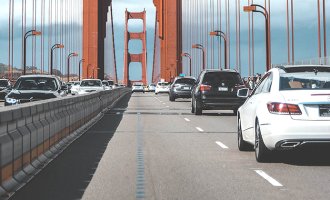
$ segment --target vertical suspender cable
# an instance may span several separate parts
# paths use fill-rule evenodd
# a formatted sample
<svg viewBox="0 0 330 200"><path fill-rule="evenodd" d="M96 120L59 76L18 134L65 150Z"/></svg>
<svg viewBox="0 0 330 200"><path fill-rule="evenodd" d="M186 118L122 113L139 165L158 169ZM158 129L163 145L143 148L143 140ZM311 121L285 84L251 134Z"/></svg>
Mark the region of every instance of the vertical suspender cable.
<svg viewBox="0 0 330 200"><path fill-rule="evenodd" d="M269 36L268 40L269 39L268 43L269 47L269 56L270 64L272 63L271 60L272 56L270 55L272 55L271 51L272 53L271 48L272 50L271 43L271 9L270 0L268 0L268 26L269 32Z"/></svg>
<svg viewBox="0 0 330 200"><path fill-rule="evenodd" d="M324 35L323 33L324 39L324 56L326 60L327 54L327 44L326 29L327 29L326 24L326 12L325 8L326 4L325 0L323 0L323 27ZM327 64L326 62L323 64Z"/></svg>
<svg viewBox="0 0 330 200"><path fill-rule="evenodd" d="M251 76L251 14L249 11L248 16L248 76ZM250 0L248 0L248 5L250 5Z"/></svg>
<svg viewBox="0 0 330 200"><path fill-rule="evenodd" d="M227 0L227 15L228 19L226 20L228 20L227 25L227 29L228 31L226 36L227 36L228 44L227 46L228 50L227 57L229 70L230 68L230 54L231 56L230 49L231 49L230 46L230 37L231 39L230 34L230 5L229 0Z"/></svg>
<svg viewBox="0 0 330 200"><path fill-rule="evenodd" d="M254 14L252 11L251 15L252 13L252 20L251 24L252 34L251 38L252 36L252 50L251 55L252 53L251 58L251 75L254 76L255 72L255 38L254 34L255 36L254 32L255 34L254 27ZM252 5L254 2L254 0L251 0ZM268 39L266 38L265 38L266 40ZM267 52L267 51L268 50L264 51Z"/></svg>
<svg viewBox="0 0 330 200"><path fill-rule="evenodd" d="M8 24L8 68L7 73L8 79L11 79L10 75L11 67L11 20L12 12L11 14L12 8L12 0L9 0L9 7Z"/></svg>
<svg viewBox="0 0 330 200"><path fill-rule="evenodd" d="M11 27L11 31L12 29L11 35L12 33L11 38L11 60L12 58L11 62L10 71L9 69L10 79L14 78L13 77L13 73L14 63L14 21L15 11L14 13L15 7L15 0L12 0L12 10Z"/></svg>
<svg viewBox="0 0 330 200"><path fill-rule="evenodd" d="M218 38L219 47L218 51L219 59L218 63L219 61L219 69L222 68L222 51L221 44L221 40L222 39ZM218 21L219 25L220 31L222 31L222 1L220 0L219 7L218 6L219 11L218 16L219 14L219 23Z"/></svg>
<svg viewBox="0 0 330 200"><path fill-rule="evenodd" d="M289 0L286 0L286 7L287 17L286 21L287 25L286 29L287 31L287 46L288 62L286 63L290 64L291 57L290 54L291 49L290 48L290 26L289 17L290 19L289 15L290 17L289 12Z"/></svg>
<svg viewBox="0 0 330 200"><path fill-rule="evenodd" d="M319 60L318 58L319 62L321 57L322 57L321 44L321 27L320 23L321 25L320 18L320 0L317 0L317 8L318 12L317 10L318 18L317 16L318 22L317 20L318 32L318 54Z"/></svg>
<svg viewBox="0 0 330 200"><path fill-rule="evenodd" d="M295 0L291 0L291 32L292 30L291 34L292 34L291 38L292 42L291 40L292 44L291 46L292 48L292 64L296 63L295 62L294 47L294 14L293 1Z"/></svg>

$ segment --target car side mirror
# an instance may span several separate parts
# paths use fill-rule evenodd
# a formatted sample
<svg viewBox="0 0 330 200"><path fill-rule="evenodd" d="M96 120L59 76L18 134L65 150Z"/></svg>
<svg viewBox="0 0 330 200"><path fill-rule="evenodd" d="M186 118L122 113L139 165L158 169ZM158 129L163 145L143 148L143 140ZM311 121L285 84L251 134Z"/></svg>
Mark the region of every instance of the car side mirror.
<svg viewBox="0 0 330 200"><path fill-rule="evenodd" d="M247 98L249 95L249 89L247 88L242 88L244 89L239 89L237 92L237 96L243 98Z"/></svg>

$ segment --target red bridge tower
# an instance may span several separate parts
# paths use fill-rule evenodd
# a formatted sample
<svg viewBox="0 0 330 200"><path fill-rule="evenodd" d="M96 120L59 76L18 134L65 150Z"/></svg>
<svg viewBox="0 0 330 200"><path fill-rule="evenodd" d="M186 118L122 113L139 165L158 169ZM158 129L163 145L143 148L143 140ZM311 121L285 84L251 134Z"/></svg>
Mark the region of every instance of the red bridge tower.
<svg viewBox="0 0 330 200"><path fill-rule="evenodd" d="M146 75L147 73L147 57L146 36L146 11L140 12L129 12L126 10L125 14L126 18L125 23L126 23L125 30L125 37L124 68L124 84L129 85L127 86L131 85L131 80L130 81L129 74L129 66L131 62L140 62L142 65L142 80L136 80L132 81L133 82L142 82L145 86L147 83ZM128 20L130 20L131 19L139 19L143 20L143 32L136 33L132 32L128 32ZM128 45L130 40L141 40L142 42L142 53L138 54L130 54L129 52Z"/></svg>

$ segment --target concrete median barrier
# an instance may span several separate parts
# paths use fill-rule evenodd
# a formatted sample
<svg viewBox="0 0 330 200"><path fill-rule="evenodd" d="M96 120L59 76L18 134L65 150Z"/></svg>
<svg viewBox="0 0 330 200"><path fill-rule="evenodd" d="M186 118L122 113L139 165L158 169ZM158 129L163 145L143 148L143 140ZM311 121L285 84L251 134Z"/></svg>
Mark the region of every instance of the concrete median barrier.
<svg viewBox="0 0 330 200"><path fill-rule="evenodd" d="M111 107L117 101L126 94L130 92L130 89L124 88L119 88L114 90L82 95L70 96L63 98L40 101L13 106L0 108L0 199L8 198L15 191L30 180L36 174L53 159L62 152L65 148L82 134L93 124L102 117L102 113Z"/></svg>

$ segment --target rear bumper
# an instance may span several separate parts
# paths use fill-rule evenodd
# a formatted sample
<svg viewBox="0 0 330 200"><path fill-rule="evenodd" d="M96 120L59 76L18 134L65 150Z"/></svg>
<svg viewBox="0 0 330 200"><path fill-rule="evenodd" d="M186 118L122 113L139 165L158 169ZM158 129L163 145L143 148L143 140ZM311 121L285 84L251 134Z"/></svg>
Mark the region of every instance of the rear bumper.
<svg viewBox="0 0 330 200"><path fill-rule="evenodd" d="M203 109L238 109L245 101L245 99L239 98L219 98L215 99L203 99L201 100Z"/></svg>
<svg viewBox="0 0 330 200"><path fill-rule="evenodd" d="M286 149L290 149L301 146L309 144L322 144L326 143L330 144L330 128L329 121L315 121L293 120L286 120L284 123L284 120L275 120L268 124L260 124L261 131L264 142L268 149L277 149L281 150Z"/></svg>
<svg viewBox="0 0 330 200"><path fill-rule="evenodd" d="M180 98L191 98L191 91L174 91L171 93L175 96L173 97Z"/></svg>

